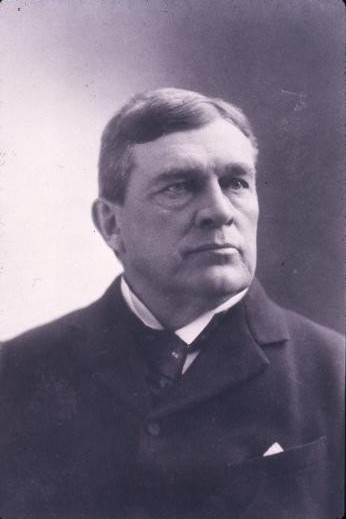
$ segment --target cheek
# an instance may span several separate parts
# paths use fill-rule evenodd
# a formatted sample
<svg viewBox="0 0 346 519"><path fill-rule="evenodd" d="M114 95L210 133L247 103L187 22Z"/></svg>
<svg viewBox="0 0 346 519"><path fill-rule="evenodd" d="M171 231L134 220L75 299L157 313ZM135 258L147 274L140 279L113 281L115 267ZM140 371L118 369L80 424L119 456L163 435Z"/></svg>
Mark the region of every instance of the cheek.
<svg viewBox="0 0 346 519"><path fill-rule="evenodd" d="M182 233L183 223L177 214L174 214L170 211L162 209L158 210L154 209L150 212L139 207L136 211L131 213L123 230L123 238L125 245L125 248L127 243L127 250L131 250L140 249L147 254L153 256L169 254L173 252Z"/></svg>
<svg viewBox="0 0 346 519"><path fill-rule="evenodd" d="M251 235L256 234L257 229L258 217L258 210L256 206L246 207L245 209L244 207L239 210L238 217L235 218L235 222L236 226L238 225L239 230L242 234Z"/></svg>
<svg viewBox="0 0 346 519"><path fill-rule="evenodd" d="M259 215L259 208L258 204L257 197L256 197L245 207L244 214L246 217L247 221L247 225L250 232L256 232L257 228L257 224Z"/></svg>

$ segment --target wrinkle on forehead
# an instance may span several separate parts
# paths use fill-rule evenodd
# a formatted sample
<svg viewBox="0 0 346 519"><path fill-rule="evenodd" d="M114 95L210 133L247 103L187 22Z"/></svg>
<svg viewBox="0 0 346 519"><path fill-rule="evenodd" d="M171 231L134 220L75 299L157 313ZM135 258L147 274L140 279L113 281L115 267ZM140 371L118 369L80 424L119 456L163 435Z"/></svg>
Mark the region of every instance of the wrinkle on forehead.
<svg viewBox="0 0 346 519"><path fill-rule="evenodd" d="M184 131L179 131L164 135L152 141L144 143L140 143L132 145L132 149L141 152L146 149L154 150L156 148L160 149L168 147L177 152L176 147L191 147L191 152L194 147L196 152L206 145L206 134L214 133L216 140L228 149L233 140L235 146L248 152L251 148L254 158L257 152L250 140L240 129L230 122L223 119L218 119L210 123L201 127Z"/></svg>
<svg viewBox="0 0 346 519"><path fill-rule="evenodd" d="M131 147L135 170L140 172L140 176L150 182L153 177L160 177L164 175L169 175L173 176L186 174L190 175L207 173L228 174L233 168L237 168L245 174L255 175L256 152L250 140L234 125L221 119L200 128L181 132L177 132L165 135L151 142L136 144Z"/></svg>

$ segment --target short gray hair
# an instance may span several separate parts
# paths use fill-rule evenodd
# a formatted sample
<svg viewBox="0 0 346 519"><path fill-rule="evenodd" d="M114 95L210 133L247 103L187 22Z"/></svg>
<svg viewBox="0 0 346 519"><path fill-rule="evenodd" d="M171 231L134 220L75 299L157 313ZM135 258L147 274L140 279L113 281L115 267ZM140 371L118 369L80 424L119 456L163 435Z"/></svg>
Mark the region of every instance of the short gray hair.
<svg viewBox="0 0 346 519"><path fill-rule="evenodd" d="M132 97L108 123L102 135L99 163L99 195L109 200L120 204L124 202L129 178L134 165L131 149L133 145L152 141L170 133L200 128L216 119L221 118L231 122L250 140L256 153L258 149L257 142L249 122L242 110L234 105L217 98L211 98L195 92L173 88L163 88L156 90L140 93Z"/></svg>

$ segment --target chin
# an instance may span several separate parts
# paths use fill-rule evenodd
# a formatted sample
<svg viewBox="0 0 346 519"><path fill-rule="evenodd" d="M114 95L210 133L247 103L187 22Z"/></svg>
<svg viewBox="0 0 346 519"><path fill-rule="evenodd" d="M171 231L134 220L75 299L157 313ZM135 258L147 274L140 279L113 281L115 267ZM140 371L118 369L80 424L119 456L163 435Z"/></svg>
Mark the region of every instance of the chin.
<svg viewBox="0 0 346 519"><path fill-rule="evenodd" d="M250 285L253 278L253 274L246 270L238 271L234 271L228 268L226 272L217 268L214 269L210 269L202 275L196 284L196 292L203 292L207 297L216 298L223 298L232 296L244 290Z"/></svg>

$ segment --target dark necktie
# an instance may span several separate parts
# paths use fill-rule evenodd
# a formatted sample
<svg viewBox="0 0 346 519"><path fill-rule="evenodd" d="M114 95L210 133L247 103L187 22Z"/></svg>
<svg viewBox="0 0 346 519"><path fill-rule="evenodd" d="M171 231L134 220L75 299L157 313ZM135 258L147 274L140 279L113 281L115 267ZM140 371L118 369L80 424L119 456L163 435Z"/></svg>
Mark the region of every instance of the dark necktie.
<svg viewBox="0 0 346 519"><path fill-rule="evenodd" d="M150 383L154 396L160 396L173 386L174 383L181 377L183 368L188 352L188 347L186 343L180 339L177 335L172 332L166 331L150 330L146 335L143 345L145 349L145 354L150 370Z"/></svg>
<svg viewBox="0 0 346 519"><path fill-rule="evenodd" d="M149 367L150 372L149 381L153 396L160 399L181 377L184 364L188 353L201 349L213 330L216 328L224 316L224 313L219 313L215 315L207 326L195 340L189 346L174 333L166 330L155 330L144 327L140 348L142 349Z"/></svg>

